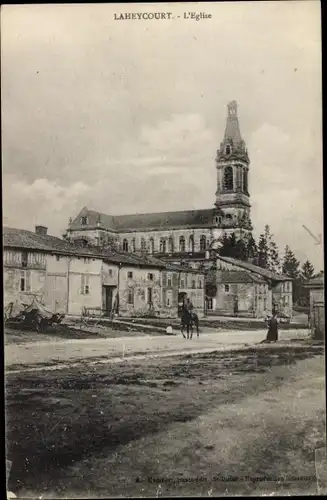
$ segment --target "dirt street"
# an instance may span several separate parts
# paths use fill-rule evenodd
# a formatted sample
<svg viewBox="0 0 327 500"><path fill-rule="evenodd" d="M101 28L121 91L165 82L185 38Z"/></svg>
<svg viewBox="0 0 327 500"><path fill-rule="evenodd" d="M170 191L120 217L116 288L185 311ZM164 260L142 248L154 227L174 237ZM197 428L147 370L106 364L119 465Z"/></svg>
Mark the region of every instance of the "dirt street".
<svg viewBox="0 0 327 500"><path fill-rule="evenodd" d="M237 330L217 331L211 331L211 333L202 333L198 339L195 335L192 340L186 340L179 334L175 336L143 336L107 338L97 338L39 342L20 344L11 344L5 345L5 363L7 369L20 368L25 365L46 365L83 359L125 357L137 354L161 354L174 353L178 354L183 351L194 352L228 348L230 346L241 346L259 343L266 335L266 330L242 331ZM282 330L279 336L281 341L296 339L302 339L308 336L308 329Z"/></svg>
<svg viewBox="0 0 327 500"><path fill-rule="evenodd" d="M65 368L59 371L7 373L7 454L13 464L8 488L16 494L33 497L94 498L116 496L144 496L199 495L316 493L314 450L325 444L325 385L323 348L296 345L281 347L270 345L260 349L254 348L236 352L203 353L153 359L133 360L118 364L90 364L86 361L73 368ZM164 339L168 342L182 343L180 339Z"/></svg>

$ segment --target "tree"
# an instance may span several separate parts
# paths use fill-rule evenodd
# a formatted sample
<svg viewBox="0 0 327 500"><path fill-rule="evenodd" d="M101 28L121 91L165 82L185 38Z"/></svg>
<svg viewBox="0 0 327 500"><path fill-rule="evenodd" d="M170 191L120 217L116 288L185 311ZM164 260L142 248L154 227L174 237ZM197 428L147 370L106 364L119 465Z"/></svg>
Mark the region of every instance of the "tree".
<svg viewBox="0 0 327 500"><path fill-rule="evenodd" d="M237 260L247 261L248 259L247 244L245 240L244 239L240 239L236 241L234 249L234 258L239 259Z"/></svg>
<svg viewBox="0 0 327 500"><path fill-rule="evenodd" d="M266 237L264 233L261 233L259 237L257 263L260 267L267 269L268 265L268 247Z"/></svg>
<svg viewBox="0 0 327 500"><path fill-rule="evenodd" d="M207 271L205 285L205 294L206 296L211 298L216 297L217 291L217 272L216 274L217 269L215 264L213 264L211 268Z"/></svg>
<svg viewBox="0 0 327 500"><path fill-rule="evenodd" d="M307 280L313 277L314 277L315 273L314 267L313 266L309 260L306 260L303 264L301 270L301 275L302 279Z"/></svg>
<svg viewBox="0 0 327 500"><path fill-rule="evenodd" d="M254 238L251 232L250 232L247 238L246 244L246 248L247 260L255 264L257 264L258 258L258 249Z"/></svg>
<svg viewBox="0 0 327 500"><path fill-rule="evenodd" d="M297 279L299 276L299 267L300 263L296 258L294 254L288 245L286 245L285 250L284 258L282 268L283 273L287 276L292 277L290 278Z"/></svg>
<svg viewBox="0 0 327 500"><path fill-rule="evenodd" d="M270 227L271 226L267 225L265 227L264 234L267 250L267 269L273 272L279 273L281 270L278 247L273 238L273 234L270 231Z"/></svg>
<svg viewBox="0 0 327 500"><path fill-rule="evenodd" d="M233 251L233 242L235 246L235 241L228 236L227 235L225 232L222 237L220 239L221 246L219 250L219 255L227 257L232 257Z"/></svg>

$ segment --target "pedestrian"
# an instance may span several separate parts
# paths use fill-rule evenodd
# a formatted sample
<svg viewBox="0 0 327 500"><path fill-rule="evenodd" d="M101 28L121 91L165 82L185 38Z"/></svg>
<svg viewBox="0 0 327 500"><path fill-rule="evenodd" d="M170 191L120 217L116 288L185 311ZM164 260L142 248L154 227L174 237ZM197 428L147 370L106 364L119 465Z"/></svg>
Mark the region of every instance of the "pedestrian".
<svg viewBox="0 0 327 500"><path fill-rule="evenodd" d="M278 324L277 313L275 312L274 311L272 316L268 321L268 329L267 336L265 340L267 342L276 342L278 339Z"/></svg>

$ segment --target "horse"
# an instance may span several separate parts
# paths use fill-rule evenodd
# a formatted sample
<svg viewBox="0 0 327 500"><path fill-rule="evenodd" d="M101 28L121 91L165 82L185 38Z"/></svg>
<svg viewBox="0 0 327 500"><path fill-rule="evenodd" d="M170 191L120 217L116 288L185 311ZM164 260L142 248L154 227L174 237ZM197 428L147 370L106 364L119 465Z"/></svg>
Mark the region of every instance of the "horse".
<svg viewBox="0 0 327 500"><path fill-rule="evenodd" d="M192 339L193 335L194 327L196 328L197 336L198 338L199 336L199 320L198 315L194 312L190 311L184 308L182 313L181 320L181 332L184 338L191 339ZM187 336L187 338L184 334L184 329L186 326Z"/></svg>

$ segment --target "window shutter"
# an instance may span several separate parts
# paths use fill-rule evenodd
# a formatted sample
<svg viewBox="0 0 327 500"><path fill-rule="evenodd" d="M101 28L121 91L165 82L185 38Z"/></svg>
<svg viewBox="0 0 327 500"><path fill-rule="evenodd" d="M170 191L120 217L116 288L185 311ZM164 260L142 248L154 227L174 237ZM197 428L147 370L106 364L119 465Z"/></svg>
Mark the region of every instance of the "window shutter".
<svg viewBox="0 0 327 500"><path fill-rule="evenodd" d="M81 275L81 294L85 293L84 292L85 284L85 276L83 275Z"/></svg>
<svg viewBox="0 0 327 500"><path fill-rule="evenodd" d="M27 292L31 291L31 276L30 271L27 271L26 274L26 290Z"/></svg>

